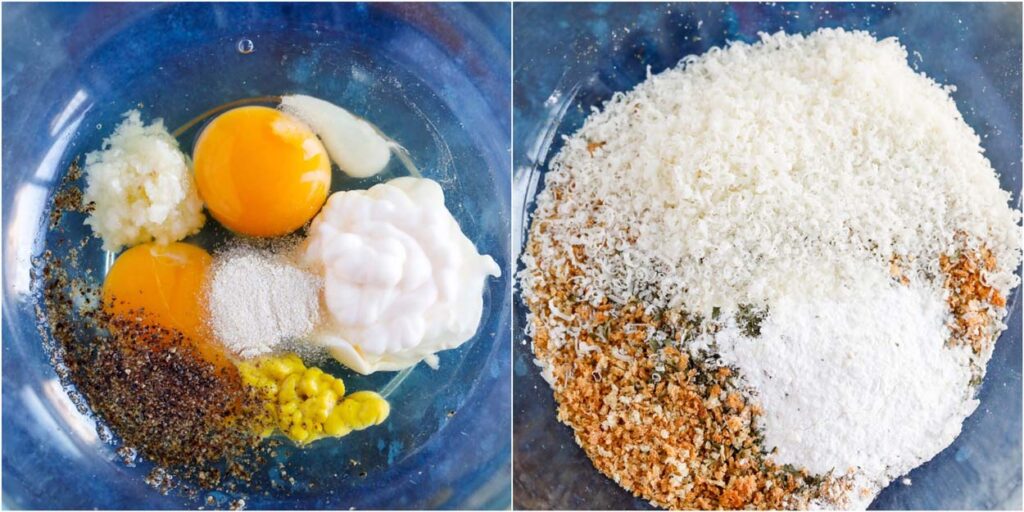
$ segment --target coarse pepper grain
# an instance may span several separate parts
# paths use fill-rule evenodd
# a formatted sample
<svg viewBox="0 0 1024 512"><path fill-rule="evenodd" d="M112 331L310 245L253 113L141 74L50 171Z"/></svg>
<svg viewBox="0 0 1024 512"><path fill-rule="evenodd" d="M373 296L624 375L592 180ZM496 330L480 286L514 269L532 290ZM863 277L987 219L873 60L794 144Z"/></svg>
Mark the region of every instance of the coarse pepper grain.
<svg viewBox="0 0 1024 512"><path fill-rule="evenodd" d="M65 212L89 213L94 208L92 204L83 203L83 194L80 188L73 184L82 177L82 171L77 158L72 162L59 185L52 200L53 206L50 210L50 229L58 228Z"/></svg>

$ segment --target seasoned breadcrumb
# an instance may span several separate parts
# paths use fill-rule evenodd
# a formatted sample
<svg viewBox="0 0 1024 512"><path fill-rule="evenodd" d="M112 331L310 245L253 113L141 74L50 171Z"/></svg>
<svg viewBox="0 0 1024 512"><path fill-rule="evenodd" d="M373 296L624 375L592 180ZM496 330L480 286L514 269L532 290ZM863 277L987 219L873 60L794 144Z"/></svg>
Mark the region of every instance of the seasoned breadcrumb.
<svg viewBox="0 0 1024 512"><path fill-rule="evenodd" d="M571 281L581 273L578 267L552 268L544 266L546 287L528 304L533 313L534 351L539 361L550 369L558 407L558 419L574 429L575 438L597 469L637 496L666 509L689 509L754 508L761 509L804 508L810 500L820 498L840 481L818 477L790 467L781 467L766 459L755 425L761 411L739 392L733 370L694 359L677 348L688 334L676 327L682 319L675 315L644 312L642 304L615 306L605 301L595 306L574 300ZM576 334L571 339L555 340L550 336L553 324ZM654 332L675 332L665 343L652 342ZM581 248L572 248L577 260L585 257ZM535 223L535 231L544 229Z"/></svg>

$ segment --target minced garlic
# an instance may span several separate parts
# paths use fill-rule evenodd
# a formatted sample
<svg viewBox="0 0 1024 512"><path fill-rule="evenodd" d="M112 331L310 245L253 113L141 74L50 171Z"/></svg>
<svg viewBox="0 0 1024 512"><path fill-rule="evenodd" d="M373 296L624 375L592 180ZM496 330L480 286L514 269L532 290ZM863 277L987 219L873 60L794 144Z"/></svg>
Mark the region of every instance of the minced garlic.
<svg viewBox="0 0 1024 512"><path fill-rule="evenodd" d="M168 132L159 118L147 126L143 124L139 111L132 110L124 114L124 120L104 142L102 150L87 153L85 165L86 185L83 202L92 207L86 222L103 241L104 249L110 251L151 241L164 244L177 241L197 232L204 225L205 219L188 160L180 150L177 142Z"/></svg>

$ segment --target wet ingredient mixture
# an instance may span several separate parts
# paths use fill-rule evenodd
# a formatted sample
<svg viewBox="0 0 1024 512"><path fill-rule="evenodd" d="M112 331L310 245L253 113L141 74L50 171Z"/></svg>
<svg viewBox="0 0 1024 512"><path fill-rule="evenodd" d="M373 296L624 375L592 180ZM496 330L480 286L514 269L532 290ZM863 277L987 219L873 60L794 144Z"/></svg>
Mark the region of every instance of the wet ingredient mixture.
<svg viewBox="0 0 1024 512"><path fill-rule="evenodd" d="M382 241L381 260L319 230L303 240L308 223L321 212L330 190L332 162L353 175L368 176L385 169L391 149L402 149L367 122L328 102L305 96L234 101L231 109L217 108L184 126L182 132L221 111L201 129L190 160L159 120L146 126L139 111L129 111L99 151L88 154L83 174L74 163L54 198L49 249L35 263L40 333L49 344L54 364L84 415L90 406L106 442L118 438L127 463L139 455L157 465L147 480L164 493L181 483L184 493L196 497L198 486L224 492L257 491L250 478L283 441L303 447L324 438L337 438L384 423L392 411L384 397L370 390L348 391L342 380L302 361L323 351L315 336L338 335L332 318L342 310L357 322L371 322L380 329L346 337L355 346L388 344L393 333L413 331L429 337L428 350L400 365L406 368L442 349L453 348L473 337L482 313L482 282L497 271L493 259L478 254L445 207L440 185L424 178L394 180L373 188L407 190L401 201L378 208L400 207L403 217L383 219L348 210L313 224ZM399 302L417 315L430 305L433 320L425 326L396 317L394 326L373 312L378 297L369 308L338 309L339 289L324 293L322 283L341 276L358 283L343 262L354 255L362 259L356 270L366 276L408 273L393 291L418 300ZM102 278L80 258L90 239L70 239L64 230L80 218L100 238L111 266ZM204 205L214 221L204 231ZM278 107L237 104L274 101ZM342 195L359 199L365 191L348 191ZM414 172L408 153L401 153L401 160ZM84 195L73 181L85 177ZM309 246L322 250L310 259ZM394 249L413 238L419 242ZM216 248L212 254L197 242Z"/></svg>

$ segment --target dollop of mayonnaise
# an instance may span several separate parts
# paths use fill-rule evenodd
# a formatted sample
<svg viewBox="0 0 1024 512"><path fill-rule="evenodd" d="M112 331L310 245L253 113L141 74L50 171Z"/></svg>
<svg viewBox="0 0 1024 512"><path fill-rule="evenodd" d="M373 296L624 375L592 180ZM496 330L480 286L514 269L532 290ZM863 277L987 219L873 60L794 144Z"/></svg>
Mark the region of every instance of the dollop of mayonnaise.
<svg viewBox="0 0 1024 512"><path fill-rule="evenodd" d="M343 108L327 101L306 95L288 95L281 98L280 109L304 121L321 139L331 159L344 172L351 177L364 178L377 174L387 166L391 153L391 146L375 127L365 120L354 115Z"/></svg>
<svg viewBox="0 0 1024 512"><path fill-rule="evenodd" d="M436 352L459 346L474 335L481 320L484 282L487 276L500 276L500 269L491 257L479 254L445 206L443 192L437 183L429 179L403 177L362 190L343 191L332 194L323 209L312 222L302 255L304 263L323 275L322 302L329 318L313 337L315 341L325 346L341 363L362 374L403 369L424 360L436 368Z"/></svg>

